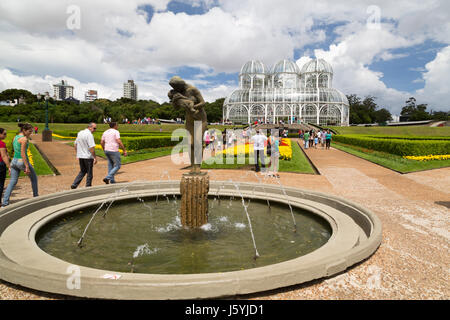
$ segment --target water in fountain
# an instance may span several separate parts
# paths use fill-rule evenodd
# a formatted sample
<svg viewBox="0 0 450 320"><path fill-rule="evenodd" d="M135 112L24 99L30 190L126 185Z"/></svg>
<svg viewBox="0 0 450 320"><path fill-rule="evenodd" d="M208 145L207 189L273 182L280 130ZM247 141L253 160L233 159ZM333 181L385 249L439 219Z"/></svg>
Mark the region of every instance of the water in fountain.
<svg viewBox="0 0 450 320"><path fill-rule="evenodd" d="M97 214L105 204L109 201L111 201L111 202L107 208L103 216L104 219L106 215L106 214L111 206L112 204L122 192L128 192L128 185L124 187L115 192L114 194L110 196L105 200L104 200L94 213L86 226L82 235L77 244L79 248L82 248L82 243L85 236L89 228L89 227Z"/></svg>
<svg viewBox="0 0 450 320"><path fill-rule="evenodd" d="M286 193L285 189L280 180L280 179L274 176L275 177L272 177L279 185L280 186L283 193L289 206L291 215L292 216L292 220L294 225L294 232L297 232L297 227L293 212L291 204L289 198Z"/></svg>
<svg viewBox="0 0 450 320"><path fill-rule="evenodd" d="M248 205L250 204L245 205L244 197L243 196L239 188L238 184L234 182L230 179L230 182L233 184L240 195L242 200L242 204L243 206L248 220L249 226L250 231L252 239L255 252L254 260L255 259L259 257L259 256L258 249L257 251L255 239L254 237L253 230L250 218L248 211Z"/></svg>

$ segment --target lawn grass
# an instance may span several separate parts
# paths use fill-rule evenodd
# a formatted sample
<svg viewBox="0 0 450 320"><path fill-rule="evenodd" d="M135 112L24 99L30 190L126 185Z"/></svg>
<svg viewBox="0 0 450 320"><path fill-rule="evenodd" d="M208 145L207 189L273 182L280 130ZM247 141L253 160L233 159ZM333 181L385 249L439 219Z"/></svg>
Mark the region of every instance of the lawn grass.
<svg viewBox="0 0 450 320"><path fill-rule="evenodd" d="M42 156L36 147L31 143L29 145L30 151L32 155L33 161L34 162L33 167L37 175L53 175L54 173L53 171Z"/></svg>
<svg viewBox="0 0 450 320"><path fill-rule="evenodd" d="M329 127L339 134L347 135L350 134L373 135L396 136L410 136L408 137L417 136L450 136L450 127L439 127L417 126L409 126L395 127L387 126L365 127L361 127L352 126L348 127Z"/></svg>
<svg viewBox="0 0 450 320"><path fill-rule="evenodd" d="M344 144L336 142L332 142L332 146L337 149L344 151L364 159L388 168L403 173L407 173L420 171L441 168L446 167L450 167L450 160L441 160L419 161L406 159L400 156L378 151L367 149L360 147Z"/></svg>
<svg viewBox="0 0 450 320"><path fill-rule="evenodd" d="M292 160L279 160L279 172L285 172L308 173L313 174L316 172L314 170L296 142L294 140L292 143ZM214 161L211 165L204 161L201 166L202 169L250 169L254 167L254 163L250 164L250 156L245 156L245 163L238 163L238 157L232 157L232 163L227 163L227 158L221 154L215 157L214 156ZM270 157L266 157L265 162L267 165L270 161ZM219 163L221 157L223 157L222 163ZM253 155L251 155L252 161L253 163Z"/></svg>
<svg viewBox="0 0 450 320"><path fill-rule="evenodd" d="M121 132L161 132L170 133L177 129L184 129L186 125L182 124L151 124L147 125L143 124L139 125L135 124L123 124L119 123L118 130ZM86 128L88 124L78 123L49 123L49 129L55 131L77 131L77 132ZM12 132L17 132L19 128L18 127L17 123L13 122L0 122L0 127ZM223 131L224 129L241 128L244 126L216 125L208 125L208 129L214 128ZM101 132L105 131L110 128L108 124L98 123L97 126L97 131ZM45 123L32 123L33 127L36 126L39 128L39 133L42 133L45 127Z"/></svg>

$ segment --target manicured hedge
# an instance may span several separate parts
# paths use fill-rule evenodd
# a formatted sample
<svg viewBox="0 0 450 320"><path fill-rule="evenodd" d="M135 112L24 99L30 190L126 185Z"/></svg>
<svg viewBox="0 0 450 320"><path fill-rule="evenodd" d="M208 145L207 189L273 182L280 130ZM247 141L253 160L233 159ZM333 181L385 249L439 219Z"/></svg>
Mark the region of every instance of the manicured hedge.
<svg viewBox="0 0 450 320"><path fill-rule="evenodd" d="M182 140L180 135L179 141L172 141L172 132L150 132L152 133L146 132L139 133L135 132L131 133L124 132L126 133L120 133L122 142L127 150L138 150L150 148L154 148L174 146L178 144ZM71 131L62 131L58 130L53 133L66 137L76 137L79 132ZM94 139L96 144L100 144L102 132L94 132Z"/></svg>
<svg viewBox="0 0 450 320"><path fill-rule="evenodd" d="M332 140L346 144L353 145L365 148L403 156L413 156L436 155L450 154L450 140L420 140L392 138L384 138L355 135L335 135Z"/></svg>
<svg viewBox="0 0 450 320"><path fill-rule="evenodd" d="M380 139L392 139L411 140L439 140L450 141L450 136L393 136L375 135L360 135L360 136L373 138Z"/></svg>
<svg viewBox="0 0 450 320"><path fill-rule="evenodd" d="M121 138L124 145L127 150L137 150L149 148L155 148L162 147L175 146L183 140L176 141L172 141L171 136L161 136L159 137L125 137Z"/></svg>
<svg viewBox="0 0 450 320"><path fill-rule="evenodd" d="M171 136L172 132L120 132L121 137L130 137L161 136ZM70 131L54 130L53 133L61 136L68 137L77 137L78 131ZM93 137L97 137L101 138L103 132L95 132Z"/></svg>

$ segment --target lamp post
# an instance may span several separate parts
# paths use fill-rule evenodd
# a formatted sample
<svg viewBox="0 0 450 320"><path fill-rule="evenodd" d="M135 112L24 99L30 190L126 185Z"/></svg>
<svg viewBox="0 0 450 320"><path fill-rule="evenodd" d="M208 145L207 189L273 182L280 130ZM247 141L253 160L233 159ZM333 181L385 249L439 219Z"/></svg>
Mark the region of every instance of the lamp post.
<svg viewBox="0 0 450 320"><path fill-rule="evenodd" d="M46 105L45 122L45 128L42 133L42 141L52 141L52 131L49 129L48 124L48 101L50 97L48 92L46 92L44 97ZM38 100L40 100L41 96L42 95L38 94Z"/></svg>

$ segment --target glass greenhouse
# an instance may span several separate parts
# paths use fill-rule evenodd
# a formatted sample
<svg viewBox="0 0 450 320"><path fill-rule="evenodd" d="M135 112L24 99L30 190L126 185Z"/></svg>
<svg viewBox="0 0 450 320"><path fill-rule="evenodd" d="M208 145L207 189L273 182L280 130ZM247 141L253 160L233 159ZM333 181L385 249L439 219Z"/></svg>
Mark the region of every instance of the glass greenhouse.
<svg viewBox="0 0 450 320"><path fill-rule="evenodd" d="M269 71L261 61L252 60L244 64L239 75L239 88L235 90L225 99L223 109L223 120L235 123L249 123L257 121L264 123L277 123L281 120L285 123L311 123L321 125L332 125L343 126L349 124L349 105L346 96L337 89L332 88L333 70L330 64L322 59L316 59L308 62L300 69L295 62L287 60L281 60Z"/></svg>

